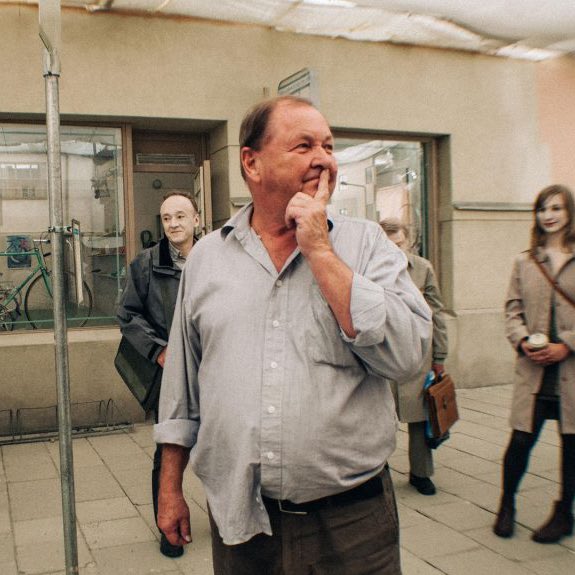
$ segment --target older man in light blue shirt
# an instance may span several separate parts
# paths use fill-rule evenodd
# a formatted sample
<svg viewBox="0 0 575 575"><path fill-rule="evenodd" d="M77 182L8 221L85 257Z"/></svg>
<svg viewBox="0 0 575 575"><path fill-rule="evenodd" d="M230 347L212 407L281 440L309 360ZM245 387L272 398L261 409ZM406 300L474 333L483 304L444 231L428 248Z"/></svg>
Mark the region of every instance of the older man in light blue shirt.
<svg viewBox="0 0 575 575"><path fill-rule="evenodd" d="M400 574L397 515L386 461L395 448L396 420L393 399L386 379L403 380L418 369L429 346L431 313L407 274L405 256L386 238L377 224L338 216L328 220L326 208L337 174L331 131L323 116L306 101L285 96L257 106L245 119L240 133L242 171L254 200L221 228L197 244L184 270L169 345L160 401L160 421L155 429L155 440L164 444L160 497L159 525L173 545L191 541L188 509L182 494L182 475L191 450L192 467L203 483L211 511L215 574L330 573ZM286 540L295 548L286 553Z"/></svg>

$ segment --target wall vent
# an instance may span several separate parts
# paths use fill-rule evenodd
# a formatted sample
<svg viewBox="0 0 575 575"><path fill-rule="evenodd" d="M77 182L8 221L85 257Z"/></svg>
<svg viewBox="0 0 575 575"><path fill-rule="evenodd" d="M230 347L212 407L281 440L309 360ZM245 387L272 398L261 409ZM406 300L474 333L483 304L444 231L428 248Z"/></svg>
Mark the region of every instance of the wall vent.
<svg viewBox="0 0 575 575"><path fill-rule="evenodd" d="M136 156L136 164L140 166L163 165L195 167L195 154L162 154L138 153Z"/></svg>

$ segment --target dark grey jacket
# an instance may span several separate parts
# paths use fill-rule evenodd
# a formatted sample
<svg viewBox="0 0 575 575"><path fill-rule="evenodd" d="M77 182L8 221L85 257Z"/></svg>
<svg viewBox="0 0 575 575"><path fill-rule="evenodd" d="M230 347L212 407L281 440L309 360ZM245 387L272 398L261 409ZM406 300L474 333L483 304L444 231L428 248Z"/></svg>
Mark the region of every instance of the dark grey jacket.
<svg viewBox="0 0 575 575"><path fill-rule="evenodd" d="M181 271L174 265L169 252L169 242L165 237L158 244L139 253L130 264L125 288L117 312L117 316L122 334L127 338L146 359L155 363L158 356L167 343L180 281ZM163 301L164 293L168 297Z"/></svg>

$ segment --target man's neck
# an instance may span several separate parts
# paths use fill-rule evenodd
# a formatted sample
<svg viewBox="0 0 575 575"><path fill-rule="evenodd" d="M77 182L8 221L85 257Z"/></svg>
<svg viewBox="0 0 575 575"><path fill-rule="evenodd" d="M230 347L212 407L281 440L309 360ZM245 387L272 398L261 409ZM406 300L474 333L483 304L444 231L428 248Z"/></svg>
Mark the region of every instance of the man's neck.
<svg viewBox="0 0 575 575"><path fill-rule="evenodd" d="M285 217L286 206L278 206L272 202L268 204L254 201L254 205L250 223L258 235L265 234L271 236L278 237L286 235L290 233L290 229L286 226Z"/></svg>
<svg viewBox="0 0 575 575"><path fill-rule="evenodd" d="M287 228L285 220L285 210L266 211L265 209L254 207L251 220L251 226L262 242L277 270L280 271L290 255L296 249L297 245L294 228Z"/></svg>
<svg viewBox="0 0 575 575"><path fill-rule="evenodd" d="M174 244L170 242L171 246L180 253L182 257L187 258L187 257L193 246L193 237L190 241L185 243L186 244L178 245Z"/></svg>

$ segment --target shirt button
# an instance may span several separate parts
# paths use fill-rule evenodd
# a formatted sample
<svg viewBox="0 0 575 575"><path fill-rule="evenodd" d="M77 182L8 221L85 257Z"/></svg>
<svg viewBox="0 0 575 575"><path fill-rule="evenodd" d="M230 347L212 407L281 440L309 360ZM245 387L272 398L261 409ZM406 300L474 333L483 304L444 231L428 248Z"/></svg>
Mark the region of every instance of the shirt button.
<svg viewBox="0 0 575 575"><path fill-rule="evenodd" d="M275 328L279 327L280 323L278 320L275 320L272 322L272 326Z"/></svg>
<svg viewBox="0 0 575 575"><path fill-rule="evenodd" d="M271 452L267 452L266 456L268 460L272 460L275 456L275 454L274 453L270 451Z"/></svg>
<svg viewBox="0 0 575 575"><path fill-rule="evenodd" d="M275 413L276 410L274 406L269 406L267 410L268 413L271 414Z"/></svg>
<svg viewBox="0 0 575 575"><path fill-rule="evenodd" d="M281 280L277 280L275 283L276 287L281 287L283 285L283 281Z"/></svg>
<svg viewBox="0 0 575 575"><path fill-rule="evenodd" d="M277 362L273 361L270 363L270 367L273 369L277 368L278 366Z"/></svg>

